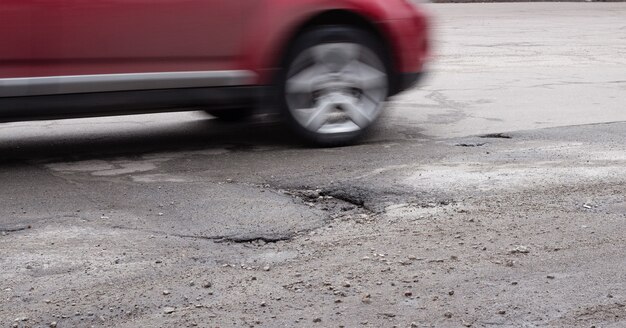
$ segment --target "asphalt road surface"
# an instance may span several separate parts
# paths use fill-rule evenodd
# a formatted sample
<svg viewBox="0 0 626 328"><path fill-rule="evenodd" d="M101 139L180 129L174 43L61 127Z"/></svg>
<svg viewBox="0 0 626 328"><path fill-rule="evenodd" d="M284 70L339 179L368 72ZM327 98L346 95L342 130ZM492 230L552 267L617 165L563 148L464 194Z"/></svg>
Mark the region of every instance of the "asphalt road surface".
<svg viewBox="0 0 626 328"><path fill-rule="evenodd" d="M421 87L394 99L374 134L359 146L315 150L293 143L275 122L262 117L242 124L221 124L197 112L41 122L0 124L0 326L5 327L505 327L626 327L626 3L508 3L504 4L441 4L428 6L435 15L436 59Z"/></svg>

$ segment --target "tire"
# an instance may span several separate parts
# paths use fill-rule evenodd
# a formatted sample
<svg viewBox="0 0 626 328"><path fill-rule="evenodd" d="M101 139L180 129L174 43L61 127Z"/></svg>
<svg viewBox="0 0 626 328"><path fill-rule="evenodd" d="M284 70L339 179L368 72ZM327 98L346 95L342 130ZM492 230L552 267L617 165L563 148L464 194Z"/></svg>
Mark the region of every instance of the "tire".
<svg viewBox="0 0 626 328"><path fill-rule="evenodd" d="M390 92L391 82L391 62L382 43L372 34L356 28L343 26L323 26L306 31L297 38L289 50L280 72L277 85L280 97L280 107L282 112L293 131L307 142L319 146L339 146L353 143L363 136L376 121Z"/></svg>
<svg viewBox="0 0 626 328"><path fill-rule="evenodd" d="M205 110L205 112L213 116L220 121L227 122L241 122L246 120L254 114L254 109L252 105L248 107L241 107L233 108L218 110Z"/></svg>

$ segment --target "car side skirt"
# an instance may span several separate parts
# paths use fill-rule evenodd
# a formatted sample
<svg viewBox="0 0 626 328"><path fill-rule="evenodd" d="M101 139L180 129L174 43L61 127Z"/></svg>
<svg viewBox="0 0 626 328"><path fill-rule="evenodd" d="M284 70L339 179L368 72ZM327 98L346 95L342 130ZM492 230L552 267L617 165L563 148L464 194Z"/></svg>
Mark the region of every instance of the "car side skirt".
<svg viewBox="0 0 626 328"><path fill-rule="evenodd" d="M62 76L6 78L0 78L0 97L15 97L86 93L166 89L239 86L250 85L255 83L257 77L254 72L242 70L225 70L223 71L198 71L176 72L135 73Z"/></svg>

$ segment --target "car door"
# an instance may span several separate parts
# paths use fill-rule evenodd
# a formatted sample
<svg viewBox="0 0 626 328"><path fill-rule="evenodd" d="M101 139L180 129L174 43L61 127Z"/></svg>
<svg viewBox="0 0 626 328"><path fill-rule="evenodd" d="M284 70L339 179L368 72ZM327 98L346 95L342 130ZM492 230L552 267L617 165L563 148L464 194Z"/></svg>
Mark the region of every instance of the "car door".
<svg viewBox="0 0 626 328"><path fill-rule="evenodd" d="M68 76L195 71L220 71L233 69L236 57L241 50L241 0L2 0L0 7L0 79L13 78Z"/></svg>

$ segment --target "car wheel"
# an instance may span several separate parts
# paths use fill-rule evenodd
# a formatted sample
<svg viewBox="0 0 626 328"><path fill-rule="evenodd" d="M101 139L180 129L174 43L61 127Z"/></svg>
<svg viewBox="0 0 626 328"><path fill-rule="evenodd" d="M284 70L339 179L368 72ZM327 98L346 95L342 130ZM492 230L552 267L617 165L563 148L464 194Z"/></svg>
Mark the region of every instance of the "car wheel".
<svg viewBox="0 0 626 328"><path fill-rule="evenodd" d="M390 61L382 44L373 34L354 28L339 26L326 26L307 31L296 40L288 54L279 81L283 112L294 131L308 142L323 146L332 146L352 143L365 134L378 117L389 94L390 84Z"/></svg>
<svg viewBox="0 0 626 328"><path fill-rule="evenodd" d="M219 120L225 122L240 122L245 120L251 117L254 113L253 105L248 107L244 107L232 108L220 110L206 110L204 111Z"/></svg>

